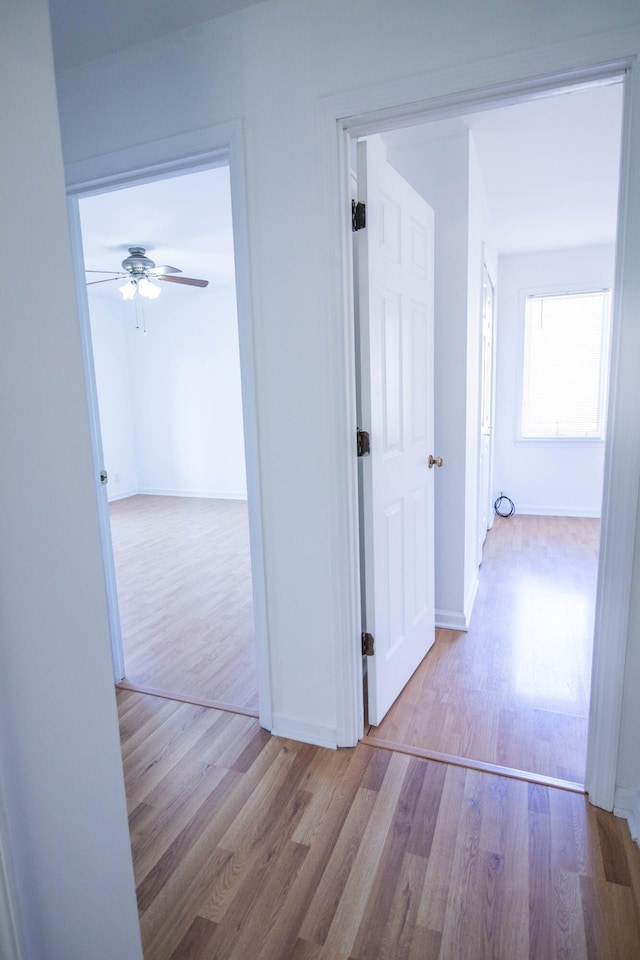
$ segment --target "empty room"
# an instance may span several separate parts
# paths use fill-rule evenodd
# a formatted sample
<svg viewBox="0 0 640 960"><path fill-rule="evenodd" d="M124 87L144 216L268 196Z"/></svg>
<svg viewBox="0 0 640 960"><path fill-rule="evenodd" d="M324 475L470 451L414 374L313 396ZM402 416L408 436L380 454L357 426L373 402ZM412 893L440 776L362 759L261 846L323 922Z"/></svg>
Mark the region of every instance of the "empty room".
<svg viewBox="0 0 640 960"><path fill-rule="evenodd" d="M224 704L257 716L257 692L239 344L238 339L231 200L228 164L80 198L79 205L86 275L93 368L87 371L97 399L96 433L104 467L108 520L102 532L106 566L114 569L109 601L117 632L113 640L115 679L138 690L211 704Z"/></svg>

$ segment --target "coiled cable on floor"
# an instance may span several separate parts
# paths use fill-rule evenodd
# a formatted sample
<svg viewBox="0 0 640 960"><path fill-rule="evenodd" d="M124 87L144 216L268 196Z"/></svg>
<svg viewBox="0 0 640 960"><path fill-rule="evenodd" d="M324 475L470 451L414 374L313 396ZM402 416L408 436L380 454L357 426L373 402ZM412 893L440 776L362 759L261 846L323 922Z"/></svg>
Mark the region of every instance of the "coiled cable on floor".
<svg viewBox="0 0 640 960"><path fill-rule="evenodd" d="M512 516L515 512L515 504L510 498L501 493L494 503L494 511L498 516L507 518Z"/></svg>

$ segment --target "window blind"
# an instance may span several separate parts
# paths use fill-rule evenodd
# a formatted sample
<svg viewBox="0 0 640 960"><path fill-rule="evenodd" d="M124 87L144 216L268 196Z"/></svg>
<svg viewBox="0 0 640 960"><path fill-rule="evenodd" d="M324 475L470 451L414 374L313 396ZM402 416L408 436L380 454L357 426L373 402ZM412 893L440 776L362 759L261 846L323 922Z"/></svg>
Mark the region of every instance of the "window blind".
<svg viewBox="0 0 640 960"><path fill-rule="evenodd" d="M528 297L526 302L521 434L523 438L600 438L604 436L609 340L609 290L582 293Z"/></svg>

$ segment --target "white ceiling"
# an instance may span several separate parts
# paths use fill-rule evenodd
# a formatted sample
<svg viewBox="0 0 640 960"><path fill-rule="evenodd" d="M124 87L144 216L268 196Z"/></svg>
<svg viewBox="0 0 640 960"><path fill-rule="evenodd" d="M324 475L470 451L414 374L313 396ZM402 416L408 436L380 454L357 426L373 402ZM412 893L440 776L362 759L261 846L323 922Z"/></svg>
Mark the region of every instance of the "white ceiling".
<svg viewBox="0 0 640 960"><path fill-rule="evenodd" d="M622 83L616 83L559 94L473 114L451 120L433 122L385 134L384 139L389 145L428 150L429 142L436 137L469 128L472 132L492 216L498 253L502 254L615 242L622 106Z"/></svg>
<svg viewBox="0 0 640 960"><path fill-rule="evenodd" d="M229 174L227 166L212 169L144 184L80 199L80 210L85 266L87 270L119 271L130 246L143 246L156 265L169 265L179 268L184 276L209 280L209 289L162 283L162 298L173 297L202 296L235 282ZM118 289L123 280L96 284L90 287L91 294L120 299ZM87 280L101 280L100 274L87 274Z"/></svg>
<svg viewBox="0 0 640 960"><path fill-rule="evenodd" d="M139 44L264 1L260 0L133 0L49 0L54 56L57 71L62 71L114 53L121 49Z"/></svg>

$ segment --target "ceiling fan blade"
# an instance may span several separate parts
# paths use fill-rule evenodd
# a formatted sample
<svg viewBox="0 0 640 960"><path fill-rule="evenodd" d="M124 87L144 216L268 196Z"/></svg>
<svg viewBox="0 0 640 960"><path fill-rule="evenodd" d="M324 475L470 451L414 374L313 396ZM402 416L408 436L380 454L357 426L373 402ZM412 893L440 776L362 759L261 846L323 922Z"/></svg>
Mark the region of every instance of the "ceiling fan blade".
<svg viewBox="0 0 640 960"><path fill-rule="evenodd" d="M113 276L102 280L92 281L87 281L87 285L92 285L100 283L109 282L116 280L121 280L123 275L116 275L118 276Z"/></svg>
<svg viewBox="0 0 640 960"><path fill-rule="evenodd" d="M88 273L92 273L109 274L119 276L125 276L125 274L116 271L98 270L94 270L86 269L85 272Z"/></svg>
<svg viewBox="0 0 640 960"><path fill-rule="evenodd" d="M195 286L200 287L207 287L209 282L208 280L204 280L184 277L157 275L155 279L169 282Z"/></svg>
<svg viewBox="0 0 640 960"><path fill-rule="evenodd" d="M178 268L168 265L163 265L155 267L149 271L149 275L168 274L181 273L182 271Z"/></svg>

